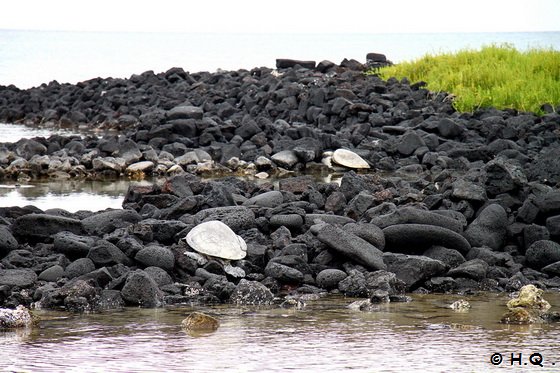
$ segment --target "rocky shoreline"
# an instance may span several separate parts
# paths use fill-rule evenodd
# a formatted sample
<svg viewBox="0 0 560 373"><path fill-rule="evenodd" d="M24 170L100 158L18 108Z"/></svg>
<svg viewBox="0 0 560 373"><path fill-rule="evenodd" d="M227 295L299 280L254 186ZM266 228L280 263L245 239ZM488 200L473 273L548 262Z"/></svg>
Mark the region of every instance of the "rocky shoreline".
<svg viewBox="0 0 560 373"><path fill-rule="evenodd" d="M0 208L0 307L32 306L75 311L93 311L126 306L158 307L166 304L231 302L235 304L269 304L286 295L296 307L299 300L331 292L378 301L407 301L406 292L433 292L514 291L529 283L544 289L560 289L560 115L553 113L540 117L530 113L484 109L471 114L454 112L448 94L428 92L422 84L364 75L364 65L352 60L340 63L280 60L278 70L263 68L226 72L189 74L178 67L157 75L150 71L127 79L93 79L76 85L52 83L27 90L0 86L0 121L45 126L75 126L109 132L104 136L53 136L0 144L0 179L24 181L39 178L166 176L165 181L148 186L131 186L123 202L123 210L69 212L59 209L43 211L31 206ZM200 255L182 239L203 221L222 221L246 242L246 258L228 261ZM345 170L340 184L318 182L306 172L328 172ZM231 175L284 176L277 184L237 178ZM207 180L199 176L207 174L224 178Z"/></svg>

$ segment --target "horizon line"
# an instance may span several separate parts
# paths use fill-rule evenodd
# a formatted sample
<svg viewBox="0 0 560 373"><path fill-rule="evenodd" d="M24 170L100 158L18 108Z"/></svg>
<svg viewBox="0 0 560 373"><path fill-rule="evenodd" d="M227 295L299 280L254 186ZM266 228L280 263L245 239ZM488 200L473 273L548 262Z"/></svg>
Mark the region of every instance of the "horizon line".
<svg viewBox="0 0 560 373"><path fill-rule="evenodd" d="M219 35L223 34L242 35L252 34L269 35L360 35L372 35L379 34L383 35L396 34L469 34L496 33L501 34L524 33L553 33L560 32L560 29L556 30L514 30L486 31L488 30L450 31L446 30L442 31L357 31L344 31L340 32L332 31L327 32L309 31L296 31L292 32L270 31L265 32L243 31L200 31L178 30L107 30L87 29L83 30L75 29L34 28L6 28L0 27L0 31L38 32L62 32L85 33L136 33L159 34L212 34Z"/></svg>

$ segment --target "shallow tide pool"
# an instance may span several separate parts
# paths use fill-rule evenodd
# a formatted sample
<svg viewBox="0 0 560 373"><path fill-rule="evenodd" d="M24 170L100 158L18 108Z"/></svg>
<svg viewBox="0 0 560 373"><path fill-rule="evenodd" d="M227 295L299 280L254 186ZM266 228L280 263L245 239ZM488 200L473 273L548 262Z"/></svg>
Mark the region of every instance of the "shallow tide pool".
<svg viewBox="0 0 560 373"><path fill-rule="evenodd" d="M122 208L122 203L128 187L131 182L127 180L107 181L65 180L63 181L49 181L20 184L13 182L5 182L0 184L0 207L24 206L32 205L44 210L56 208L60 208L70 212L75 212L80 210L97 211L109 208Z"/></svg>
<svg viewBox="0 0 560 373"><path fill-rule="evenodd" d="M0 143L11 143L16 142L23 138L27 139L37 137L43 137L47 138L53 134L66 135L66 136L75 135L80 136L84 134L70 129L58 128L53 128L37 126L33 127L20 124L14 124L0 123Z"/></svg>
<svg viewBox="0 0 560 373"><path fill-rule="evenodd" d="M355 299L332 296L309 302L303 310L271 308L220 306L197 308L220 319L221 326L215 333L191 335L182 330L179 323L195 308L179 307L156 309L128 308L124 310L94 314L72 314L47 311L36 311L42 320L37 327L27 330L0 332L1 371L63 372L279 372L283 371L314 372L400 372L417 371L421 372L560 371L560 324L521 326L500 324L498 320L505 310L506 295L485 294L466 298L473 307L467 312L454 311L445 306L460 298L448 295L416 295L413 302L381 305L375 312L354 311L345 307ZM560 305L560 294L545 294L556 311ZM502 363L494 365L501 355ZM521 367L516 359L521 355Z"/></svg>

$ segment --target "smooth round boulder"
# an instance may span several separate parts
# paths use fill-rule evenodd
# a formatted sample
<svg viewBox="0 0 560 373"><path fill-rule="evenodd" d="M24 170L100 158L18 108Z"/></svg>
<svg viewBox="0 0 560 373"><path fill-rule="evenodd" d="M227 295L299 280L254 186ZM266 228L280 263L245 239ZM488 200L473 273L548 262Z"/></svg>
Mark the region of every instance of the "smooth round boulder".
<svg viewBox="0 0 560 373"><path fill-rule="evenodd" d="M383 229L386 242L386 250L390 251L412 253L418 253L422 252L429 247L435 245L443 246L448 248L455 249L461 253L465 254L470 250L471 246L467 240L461 235L451 230L439 226L420 224L400 224L387 227Z"/></svg>
<svg viewBox="0 0 560 373"><path fill-rule="evenodd" d="M148 267L152 266L157 267L164 269L171 269L174 267L175 261L174 255L172 251L166 247L154 245L150 245L141 249L135 256L135 260L139 262Z"/></svg>
<svg viewBox="0 0 560 373"><path fill-rule="evenodd" d="M232 260L239 260L245 258L247 251L247 246L243 238L237 235L225 224L220 221L215 220L202 223L193 228L187 235L185 239L188 245L197 252L214 257Z"/></svg>
<svg viewBox="0 0 560 373"><path fill-rule="evenodd" d="M383 232L381 228L373 224L367 223L349 223L343 226L343 230L347 232L351 233L365 240L370 243L376 247L383 252L385 245L385 238Z"/></svg>
<svg viewBox="0 0 560 373"><path fill-rule="evenodd" d="M369 169L370 165L361 157L357 154L349 150L345 149L337 149L333 154L331 160L335 163L342 166L354 169Z"/></svg>
<svg viewBox="0 0 560 373"><path fill-rule="evenodd" d="M449 229L458 233L462 233L463 229L462 223L457 220L450 217L429 211L411 207L405 207L392 211L387 214L371 218L370 223L374 224L382 229L392 225L401 224L421 224L439 226Z"/></svg>
<svg viewBox="0 0 560 373"><path fill-rule="evenodd" d="M47 282L52 282L56 281L61 278L65 275L65 271L63 267L59 265L54 265L44 270L39 274L38 279L38 280L49 281Z"/></svg>
<svg viewBox="0 0 560 373"><path fill-rule="evenodd" d="M253 205L261 207L267 207L272 208L278 206L284 202L283 194L279 191L267 191L269 192L262 193L258 195L254 196L242 204L245 206L249 206Z"/></svg>
<svg viewBox="0 0 560 373"><path fill-rule="evenodd" d="M503 247L506 237L508 222L507 214L504 208L498 204L491 204L484 209L479 215L467 228L464 234L465 237L473 247L481 247L486 246L491 248L494 250L499 250Z"/></svg>
<svg viewBox="0 0 560 373"><path fill-rule="evenodd" d="M541 270L542 268L554 263L560 261L560 244L553 241L547 240L541 240L533 243L527 250L525 255L526 257L527 264L534 269Z"/></svg>
<svg viewBox="0 0 560 373"><path fill-rule="evenodd" d="M328 268L330 269L325 269L318 273L316 277L316 281L318 286L322 288L327 290L334 289L338 287L338 283L343 280L348 276L346 272L338 269L334 269Z"/></svg>

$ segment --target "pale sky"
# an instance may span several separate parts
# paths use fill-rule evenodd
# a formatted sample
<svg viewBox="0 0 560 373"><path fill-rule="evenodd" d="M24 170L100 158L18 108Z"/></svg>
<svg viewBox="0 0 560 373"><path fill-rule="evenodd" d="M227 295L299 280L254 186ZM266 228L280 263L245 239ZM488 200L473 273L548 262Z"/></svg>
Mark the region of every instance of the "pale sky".
<svg viewBox="0 0 560 373"><path fill-rule="evenodd" d="M11 0L3 2L1 8L0 29L67 30L90 31L127 31L230 32L271 33L312 33L453 32L560 31L560 0L394 0L342 1L324 0L320 1L300 0L202 0L198 1L178 0L159 0L155 1L137 0Z"/></svg>

